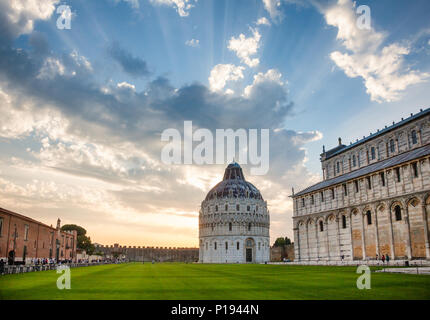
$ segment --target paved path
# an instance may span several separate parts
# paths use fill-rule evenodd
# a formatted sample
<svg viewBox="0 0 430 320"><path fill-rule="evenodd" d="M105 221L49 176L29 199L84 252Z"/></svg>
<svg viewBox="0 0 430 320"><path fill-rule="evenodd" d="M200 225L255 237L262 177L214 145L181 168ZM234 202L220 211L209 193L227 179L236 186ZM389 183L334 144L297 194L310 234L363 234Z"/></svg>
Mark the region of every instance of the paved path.
<svg viewBox="0 0 430 320"><path fill-rule="evenodd" d="M382 270L375 271L378 272L388 272L395 273L414 274L421 274L430 275L430 267L413 267L409 268L385 268Z"/></svg>

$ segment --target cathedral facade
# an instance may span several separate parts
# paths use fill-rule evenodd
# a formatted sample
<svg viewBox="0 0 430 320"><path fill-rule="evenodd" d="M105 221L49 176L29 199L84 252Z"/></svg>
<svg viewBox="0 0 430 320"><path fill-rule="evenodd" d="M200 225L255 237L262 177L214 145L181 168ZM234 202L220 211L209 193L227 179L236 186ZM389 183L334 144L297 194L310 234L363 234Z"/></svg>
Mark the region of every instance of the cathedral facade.
<svg viewBox="0 0 430 320"><path fill-rule="evenodd" d="M236 163L230 163L225 171L223 180L210 190L202 204L199 214L199 262L204 263L263 263L269 261L270 257L269 229L270 221L266 202L257 188L245 180L241 167Z"/></svg>
<svg viewBox="0 0 430 320"><path fill-rule="evenodd" d="M342 143L340 137L338 146L327 151L323 148L321 158L323 181L292 195L294 208L293 219L295 246L295 261L364 260L377 259L387 255L392 259L430 259L429 232L430 222L430 108L429 108L391 125L347 146Z"/></svg>

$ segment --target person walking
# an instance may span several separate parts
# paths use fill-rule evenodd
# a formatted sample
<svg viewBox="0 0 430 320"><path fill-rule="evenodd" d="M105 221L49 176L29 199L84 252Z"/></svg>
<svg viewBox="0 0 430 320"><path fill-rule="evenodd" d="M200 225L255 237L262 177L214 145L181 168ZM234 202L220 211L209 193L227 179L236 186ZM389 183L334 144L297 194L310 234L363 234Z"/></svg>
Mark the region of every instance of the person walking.
<svg viewBox="0 0 430 320"><path fill-rule="evenodd" d="M386 256L387 265L389 262L390 258L388 254Z"/></svg>
<svg viewBox="0 0 430 320"><path fill-rule="evenodd" d="M5 263L2 258L1 260L0 258L0 275L3 275L4 271L4 267Z"/></svg>
<svg viewBox="0 0 430 320"><path fill-rule="evenodd" d="M382 255L382 262L385 263L385 255Z"/></svg>

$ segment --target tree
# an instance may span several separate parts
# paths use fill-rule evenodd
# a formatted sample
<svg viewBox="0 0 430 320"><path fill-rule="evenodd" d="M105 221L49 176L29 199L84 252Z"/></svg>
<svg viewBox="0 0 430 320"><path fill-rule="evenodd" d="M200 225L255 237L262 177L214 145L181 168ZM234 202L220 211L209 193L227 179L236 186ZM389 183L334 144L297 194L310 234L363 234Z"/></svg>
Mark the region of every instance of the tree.
<svg viewBox="0 0 430 320"><path fill-rule="evenodd" d="M77 232L77 248L80 249L84 250L90 255L94 252L95 248L91 241L90 237L86 236L86 232L88 232L83 227L73 224L66 224L61 227L61 231L69 231L76 230Z"/></svg>
<svg viewBox="0 0 430 320"><path fill-rule="evenodd" d="M292 244L291 240L287 237L283 238L284 237L280 237L276 239L274 245L276 247L281 247L283 246Z"/></svg>
<svg viewBox="0 0 430 320"><path fill-rule="evenodd" d="M281 247L285 245L285 239L281 237L280 237L276 239L274 245L276 247Z"/></svg>

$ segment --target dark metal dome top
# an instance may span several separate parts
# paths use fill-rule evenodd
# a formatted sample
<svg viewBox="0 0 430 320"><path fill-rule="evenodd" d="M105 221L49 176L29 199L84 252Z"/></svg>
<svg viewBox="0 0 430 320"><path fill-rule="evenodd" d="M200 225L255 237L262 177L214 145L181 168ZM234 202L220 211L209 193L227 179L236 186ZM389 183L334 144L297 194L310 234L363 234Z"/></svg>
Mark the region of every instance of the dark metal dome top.
<svg viewBox="0 0 430 320"><path fill-rule="evenodd" d="M223 180L210 190L205 199L206 200L217 198L231 197L236 198L250 198L263 200L260 191L252 184L246 181L244 177L242 169L238 163L234 162L229 164L225 170Z"/></svg>

